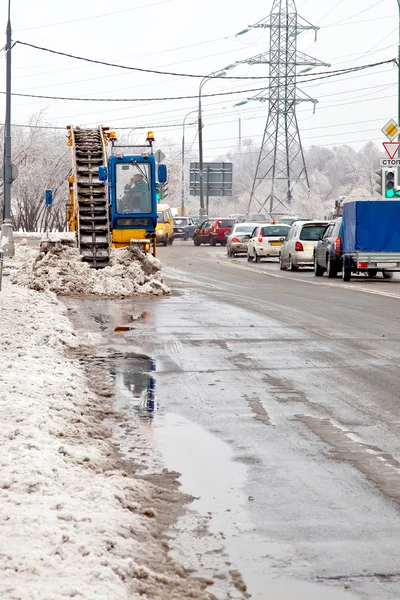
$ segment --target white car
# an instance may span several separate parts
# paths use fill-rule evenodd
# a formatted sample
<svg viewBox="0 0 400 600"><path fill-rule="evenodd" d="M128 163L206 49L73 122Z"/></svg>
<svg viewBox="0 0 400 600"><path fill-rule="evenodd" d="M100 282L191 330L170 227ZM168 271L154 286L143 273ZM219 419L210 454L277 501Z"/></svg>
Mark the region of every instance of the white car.
<svg viewBox="0 0 400 600"><path fill-rule="evenodd" d="M291 226L284 224L269 224L261 224L255 227L247 246L247 257L248 261L255 260L256 262L260 262L261 258L274 257L279 257L281 246Z"/></svg>
<svg viewBox="0 0 400 600"><path fill-rule="evenodd" d="M318 221L297 221L292 225L288 234L282 246L280 254L280 266L281 270L287 269L294 271L301 267L312 267L314 264L314 250L317 244L328 224L328 221Z"/></svg>
<svg viewBox="0 0 400 600"><path fill-rule="evenodd" d="M227 238L227 253L228 257L232 257L240 253L247 253L247 245L252 233L257 226L257 223L236 223L233 227Z"/></svg>

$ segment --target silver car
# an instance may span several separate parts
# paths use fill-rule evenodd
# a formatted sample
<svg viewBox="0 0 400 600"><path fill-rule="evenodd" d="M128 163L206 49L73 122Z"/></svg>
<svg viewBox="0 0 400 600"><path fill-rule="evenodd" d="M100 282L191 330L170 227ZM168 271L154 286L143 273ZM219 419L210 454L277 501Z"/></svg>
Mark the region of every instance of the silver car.
<svg viewBox="0 0 400 600"><path fill-rule="evenodd" d="M252 233L257 225L257 223L244 223L236 223L233 227L227 238L227 256L232 257L240 253L247 253L247 246Z"/></svg>
<svg viewBox="0 0 400 600"><path fill-rule="evenodd" d="M314 263L314 249L318 241L325 230L328 223L327 221L315 221L296 221L291 227L284 242L283 242L280 253L280 266L281 270L287 269L294 271L301 267L311 267Z"/></svg>

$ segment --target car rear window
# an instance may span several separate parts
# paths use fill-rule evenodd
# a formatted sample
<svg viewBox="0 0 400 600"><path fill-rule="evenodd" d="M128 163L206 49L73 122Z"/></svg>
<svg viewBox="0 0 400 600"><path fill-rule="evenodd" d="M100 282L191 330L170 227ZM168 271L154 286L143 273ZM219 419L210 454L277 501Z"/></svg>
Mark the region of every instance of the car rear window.
<svg viewBox="0 0 400 600"><path fill-rule="evenodd" d="M262 228L262 237L282 236L286 237L287 233L290 228L289 226L285 227L281 226L267 226Z"/></svg>
<svg viewBox="0 0 400 600"><path fill-rule="evenodd" d="M219 227L223 228L224 227L231 227L236 224L236 220L232 219L222 219L218 221L219 225Z"/></svg>
<svg viewBox="0 0 400 600"><path fill-rule="evenodd" d="M252 233L254 229L254 225L236 225L235 228L235 233Z"/></svg>
<svg viewBox="0 0 400 600"><path fill-rule="evenodd" d="M325 230L327 225L325 224L316 224L314 225L304 225L301 230L299 239L305 241L317 241L320 239L321 235Z"/></svg>

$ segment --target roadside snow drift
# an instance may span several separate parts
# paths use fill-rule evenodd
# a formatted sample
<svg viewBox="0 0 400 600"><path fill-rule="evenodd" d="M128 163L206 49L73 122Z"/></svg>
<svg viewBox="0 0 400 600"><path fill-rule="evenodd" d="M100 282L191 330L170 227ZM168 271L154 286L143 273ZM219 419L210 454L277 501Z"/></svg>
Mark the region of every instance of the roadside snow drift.
<svg viewBox="0 0 400 600"><path fill-rule="evenodd" d="M76 598L88 600L108 600L209 598L200 582L189 579L180 565L168 555L157 521L160 503L178 502L176 492L158 487L134 474L126 473L109 439L103 420L112 410L106 393L101 396L90 392L85 374L77 360L71 358L71 352L79 353L80 343L67 316L67 312L52 293L40 293L5 283L0 294L0 405L2 425L0 435L0 599L5 600L60 600L64 598ZM76 254L62 251L62 257L51 255L43 259L39 274L32 275L20 268L11 278L24 277L29 285L45 286L44 269L48 272L49 287L57 287L52 275L59 273L63 278L65 288L69 293L70 269L71 263L81 278L84 272L91 290L101 283L91 276L92 271L76 269ZM121 272L123 263L116 261L111 269Z"/></svg>
<svg viewBox="0 0 400 600"><path fill-rule="evenodd" d="M12 259L7 259L4 270L4 275L9 277L9 282L39 291L51 291L63 296L93 296L111 298L117 298L137 296L166 295L170 293L170 289L163 283L161 275L161 262L151 255L145 254L138 248L111 249L111 266L98 270L91 268L82 260L78 249L70 247L60 242L56 242L47 253L42 252L38 253L38 249L28 247L22 243L16 246L16 256Z"/></svg>

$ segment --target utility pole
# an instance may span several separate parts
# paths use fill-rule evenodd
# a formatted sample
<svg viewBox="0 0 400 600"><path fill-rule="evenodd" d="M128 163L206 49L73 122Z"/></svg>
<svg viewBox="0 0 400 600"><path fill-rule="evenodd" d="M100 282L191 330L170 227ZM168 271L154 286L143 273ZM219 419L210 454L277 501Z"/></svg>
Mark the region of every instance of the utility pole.
<svg viewBox="0 0 400 600"><path fill-rule="evenodd" d="M242 134L241 123L241 119L239 116L239 123L238 121L239 129L239 154L241 154L242 146Z"/></svg>
<svg viewBox="0 0 400 600"><path fill-rule="evenodd" d="M309 194L309 182L296 114L296 107L301 102L312 102L315 108L317 101L297 88L298 67L303 66L301 73L310 71L315 67L330 66L297 50L297 38L303 31L312 30L317 34L318 28L299 16L296 9L295 0L273 0L270 16L240 32L240 35L254 28L268 28L270 32L270 51L240 62L252 65L269 65L269 88L267 97L260 94L252 99L269 103L268 116L253 183L248 210L265 211L272 215L279 207L279 212L287 212L290 206L294 189L302 188L305 194Z"/></svg>
<svg viewBox="0 0 400 600"><path fill-rule="evenodd" d="M11 58L12 36L10 9L11 0L8 0L8 17L6 33L6 105L4 143L3 185L3 198L4 202L3 215L3 221L1 231L1 246L6 256L14 257L15 253L15 248L11 218L11 188L13 179L16 174L13 170L13 166L11 162Z"/></svg>
<svg viewBox="0 0 400 600"><path fill-rule="evenodd" d="M182 143L182 154L181 177L181 216L184 216L185 200L185 126L187 117L192 114L197 113L197 109L189 112L185 117L183 122Z"/></svg>

